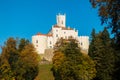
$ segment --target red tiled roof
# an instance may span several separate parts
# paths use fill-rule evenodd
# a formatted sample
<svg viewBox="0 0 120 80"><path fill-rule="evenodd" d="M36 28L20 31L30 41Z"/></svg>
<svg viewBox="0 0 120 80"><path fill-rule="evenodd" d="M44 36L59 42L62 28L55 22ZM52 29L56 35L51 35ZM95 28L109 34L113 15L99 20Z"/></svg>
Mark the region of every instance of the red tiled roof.
<svg viewBox="0 0 120 80"><path fill-rule="evenodd" d="M47 34L48 37L49 35L49 37L53 35L51 34Z"/></svg>
<svg viewBox="0 0 120 80"><path fill-rule="evenodd" d="M35 35L44 36L52 36L52 34L46 34L38 33Z"/></svg>
<svg viewBox="0 0 120 80"><path fill-rule="evenodd" d="M62 27L62 30L74 30L72 28L68 28Z"/></svg>
<svg viewBox="0 0 120 80"><path fill-rule="evenodd" d="M54 25L54 28L60 28L60 26L56 25Z"/></svg>

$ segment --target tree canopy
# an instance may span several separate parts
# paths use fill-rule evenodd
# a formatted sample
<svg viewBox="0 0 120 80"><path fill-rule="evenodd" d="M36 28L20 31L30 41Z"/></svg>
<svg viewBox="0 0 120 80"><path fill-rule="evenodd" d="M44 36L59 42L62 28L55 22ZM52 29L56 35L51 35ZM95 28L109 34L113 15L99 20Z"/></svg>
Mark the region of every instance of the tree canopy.
<svg viewBox="0 0 120 80"><path fill-rule="evenodd" d="M90 0L91 3L94 8L98 8L98 14L101 18L102 24L105 23L109 24L108 25L108 27L112 28L112 33L116 34L115 35L114 38L115 36L115 42L118 47L120 47L120 0Z"/></svg>
<svg viewBox="0 0 120 80"><path fill-rule="evenodd" d="M98 33L97 35L94 30L93 28L92 34L92 38L93 38L90 45L89 51L88 55L89 54L91 58L95 61L96 65L96 67L97 73L95 78L93 79L96 80L113 80L114 64L115 59L114 55L114 51L112 47L111 46L111 40L108 32L106 28L105 27L103 31ZM94 32L94 36L93 34Z"/></svg>
<svg viewBox="0 0 120 80"><path fill-rule="evenodd" d="M39 64L38 54L36 53L34 48L32 44L31 43L30 44L28 40L24 39L22 39L18 40L13 38L9 38L6 42L4 46L2 48L2 52L0 58L0 79L7 80L14 80L12 79L19 80L33 80L36 76L38 72L38 62Z"/></svg>
<svg viewBox="0 0 120 80"><path fill-rule="evenodd" d="M90 0L91 3L93 7L98 9L98 15L99 15L101 19L101 23L103 24L107 24L108 29L109 28L111 28L112 31L110 32L113 34L114 38L112 40L111 47L114 48L115 62L115 66L114 71L115 69L114 76L114 80L120 80L120 75L119 77L120 73L120 48L119 50L120 46L120 0Z"/></svg>
<svg viewBox="0 0 120 80"><path fill-rule="evenodd" d="M63 39L59 39L61 40L57 42L55 47L58 47L56 48L55 49L53 60L53 71L55 78L55 80L90 80L95 77L96 72L95 67L94 61L87 55L82 53L81 52L79 47L78 46L77 40L73 39L69 39L67 40Z"/></svg>

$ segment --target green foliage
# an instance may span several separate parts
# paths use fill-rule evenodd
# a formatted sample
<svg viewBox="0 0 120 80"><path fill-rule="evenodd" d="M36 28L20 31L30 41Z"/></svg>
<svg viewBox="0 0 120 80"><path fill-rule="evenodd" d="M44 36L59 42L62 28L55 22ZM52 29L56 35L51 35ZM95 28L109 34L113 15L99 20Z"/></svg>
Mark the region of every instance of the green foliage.
<svg viewBox="0 0 120 80"><path fill-rule="evenodd" d="M113 73L114 69L114 59L115 61L114 56L114 51L112 47L111 46L111 40L109 36L109 34L106 28L104 28L103 32L98 33L100 34L95 34L95 38L94 36L93 39L90 45L89 52L90 57L94 60L96 64L96 68L97 72L96 76L94 80L112 80Z"/></svg>
<svg viewBox="0 0 120 80"><path fill-rule="evenodd" d="M11 80L15 79L20 80L33 80L37 74L38 72L38 54L36 53L34 48L32 44L30 44L28 40L22 39L19 41L13 38L9 38L5 44L5 46L3 46L2 51L2 53L0 59L0 79Z"/></svg>
<svg viewBox="0 0 120 80"><path fill-rule="evenodd" d="M62 44L56 48L58 49L54 52L53 63L53 70L52 68L55 78L55 80L90 80L95 77L96 72L95 68L95 64L94 63L88 55L82 54L80 51L80 47L79 49L78 44L76 40L72 39L69 39L67 40L58 41L59 44ZM64 43L62 42L64 41Z"/></svg>
<svg viewBox="0 0 120 80"><path fill-rule="evenodd" d="M23 50L25 46L29 44L29 40L24 40L26 39L22 38L19 43L18 48L19 51L22 51Z"/></svg>
<svg viewBox="0 0 120 80"><path fill-rule="evenodd" d="M91 38L89 48L89 53L88 51L89 57L90 55L93 59L95 52L96 49L95 46L96 34L95 29L93 29L91 34Z"/></svg>
<svg viewBox="0 0 120 80"><path fill-rule="evenodd" d="M101 18L101 20L102 24L106 23L108 26L109 29L110 27L112 31L110 32L114 34L114 37L112 41L113 42L112 45L113 49L114 47L115 55L115 69L114 76L114 80L120 80L120 75L119 77L120 73L120 0L90 0L91 3L93 7L98 9L98 14Z"/></svg>
<svg viewBox="0 0 120 80"><path fill-rule="evenodd" d="M107 23L110 28L112 28L112 33L116 34L115 35L114 38L115 36L115 42L118 47L120 47L120 0L90 0L91 3L94 8L98 8L98 14L101 18L102 24L105 23Z"/></svg>

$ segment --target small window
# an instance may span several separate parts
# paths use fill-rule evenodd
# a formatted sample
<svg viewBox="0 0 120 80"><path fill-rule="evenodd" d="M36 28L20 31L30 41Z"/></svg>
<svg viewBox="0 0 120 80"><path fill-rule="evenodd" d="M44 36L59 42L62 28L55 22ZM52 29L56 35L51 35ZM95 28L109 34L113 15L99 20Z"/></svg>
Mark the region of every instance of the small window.
<svg viewBox="0 0 120 80"><path fill-rule="evenodd" d="M36 40L36 43L38 43L38 40Z"/></svg>
<svg viewBox="0 0 120 80"><path fill-rule="evenodd" d="M38 47L38 45L35 46Z"/></svg>
<svg viewBox="0 0 120 80"><path fill-rule="evenodd" d="M81 47L83 45L82 41L81 43Z"/></svg>
<svg viewBox="0 0 120 80"><path fill-rule="evenodd" d="M65 39L67 39L67 36L65 36Z"/></svg>
<svg viewBox="0 0 120 80"><path fill-rule="evenodd" d="M52 48L52 46L49 47Z"/></svg>
<svg viewBox="0 0 120 80"><path fill-rule="evenodd" d="M66 34L66 32L63 33Z"/></svg>
<svg viewBox="0 0 120 80"><path fill-rule="evenodd" d="M58 34L56 34L56 37L58 37Z"/></svg>
<svg viewBox="0 0 120 80"><path fill-rule="evenodd" d="M50 43L51 44L52 44L51 40Z"/></svg>
<svg viewBox="0 0 120 80"><path fill-rule="evenodd" d="M58 30L55 31L58 32Z"/></svg>

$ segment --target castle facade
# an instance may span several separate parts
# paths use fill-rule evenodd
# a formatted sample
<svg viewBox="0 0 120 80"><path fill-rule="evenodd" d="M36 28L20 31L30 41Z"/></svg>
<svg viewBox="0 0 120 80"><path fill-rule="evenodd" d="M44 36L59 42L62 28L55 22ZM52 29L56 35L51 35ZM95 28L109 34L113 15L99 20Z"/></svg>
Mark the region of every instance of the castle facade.
<svg viewBox="0 0 120 80"><path fill-rule="evenodd" d="M66 15L64 14L65 15L61 14L59 14L56 16L56 20L57 24L52 26L51 30L47 33L49 34L45 34L37 33L37 34L32 36L32 42L34 46L35 47L37 52L39 53L37 54L44 54L46 49L53 49L54 46L58 39L62 38L65 39L69 39L67 38L71 37L77 40L78 40L78 44L82 50L88 51L89 45L89 37L87 36L78 36L78 30L68 27L66 27Z"/></svg>

